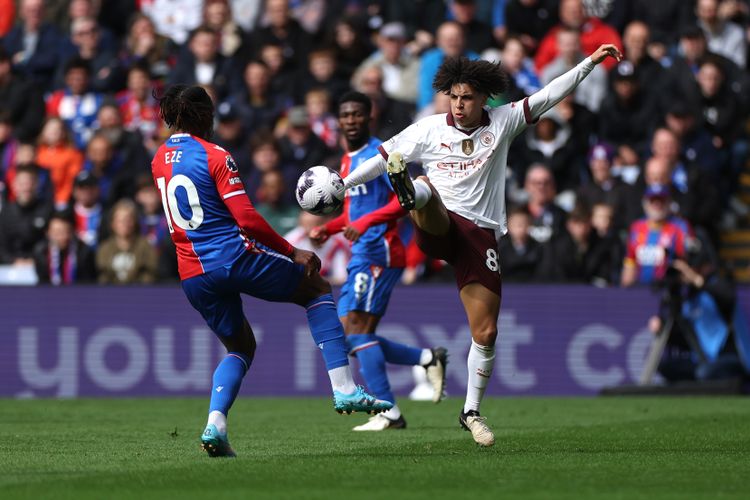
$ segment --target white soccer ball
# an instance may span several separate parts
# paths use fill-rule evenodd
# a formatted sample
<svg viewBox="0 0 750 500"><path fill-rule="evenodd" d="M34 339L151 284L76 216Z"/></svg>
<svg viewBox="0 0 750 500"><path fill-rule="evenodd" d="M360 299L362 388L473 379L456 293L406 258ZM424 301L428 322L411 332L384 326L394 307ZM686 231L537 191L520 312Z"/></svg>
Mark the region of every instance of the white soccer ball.
<svg viewBox="0 0 750 500"><path fill-rule="evenodd" d="M340 175L335 171L325 166L314 166L302 173L297 183L295 194L300 207L304 210L316 215L322 215L329 214L339 209L343 205L344 191L344 182Z"/></svg>

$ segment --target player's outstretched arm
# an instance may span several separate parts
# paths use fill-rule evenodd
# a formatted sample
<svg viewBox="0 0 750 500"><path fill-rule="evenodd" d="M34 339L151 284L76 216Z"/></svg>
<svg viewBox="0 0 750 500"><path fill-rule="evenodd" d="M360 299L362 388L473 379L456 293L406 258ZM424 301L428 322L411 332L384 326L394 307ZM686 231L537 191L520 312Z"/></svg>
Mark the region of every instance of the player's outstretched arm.
<svg viewBox="0 0 750 500"><path fill-rule="evenodd" d="M529 117L527 121L534 122L545 112L553 107L574 90L587 75L593 70L595 66L610 56L618 61L622 60L622 54L616 46L611 44L603 44L586 59L567 72L554 79L541 90L528 97L524 107L528 104Z"/></svg>
<svg viewBox="0 0 750 500"><path fill-rule="evenodd" d="M354 221L344 230L344 234L347 239L353 242L357 241L362 234L368 230L372 226L397 220L409 213L402 208L395 194L389 202L376 210Z"/></svg>

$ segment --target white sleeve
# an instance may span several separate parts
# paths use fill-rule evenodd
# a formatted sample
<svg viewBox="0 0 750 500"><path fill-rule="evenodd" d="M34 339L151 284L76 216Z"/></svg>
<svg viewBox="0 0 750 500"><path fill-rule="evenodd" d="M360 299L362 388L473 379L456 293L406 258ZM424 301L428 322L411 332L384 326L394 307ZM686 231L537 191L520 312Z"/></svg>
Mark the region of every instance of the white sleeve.
<svg viewBox="0 0 750 500"><path fill-rule="evenodd" d="M547 85L539 91L524 99L523 104L523 110L527 124L532 124L545 112L553 107L574 90L580 83L596 66L589 56L575 67L554 79Z"/></svg>
<svg viewBox="0 0 750 500"><path fill-rule="evenodd" d="M347 189L370 181L380 176L386 172L386 161L382 155L383 154L377 154L362 163L344 179L345 187Z"/></svg>

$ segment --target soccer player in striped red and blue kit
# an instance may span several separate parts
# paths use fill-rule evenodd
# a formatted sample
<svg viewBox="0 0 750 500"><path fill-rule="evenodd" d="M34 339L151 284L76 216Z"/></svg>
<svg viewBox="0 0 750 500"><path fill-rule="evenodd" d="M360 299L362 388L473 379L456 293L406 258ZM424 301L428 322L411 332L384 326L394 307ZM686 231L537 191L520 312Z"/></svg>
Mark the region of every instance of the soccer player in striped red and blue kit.
<svg viewBox="0 0 750 500"><path fill-rule="evenodd" d="M376 399L354 384L348 361L343 329L338 319L330 285L319 276L320 262L314 253L293 247L273 230L255 210L247 196L233 159L225 150L207 141L213 129L214 111L213 103L204 89L198 86L174 85L160 98L160 115L173 133L157 151L152 162L152 175L160 192L171 235L177 250L178 268L186 297L229 351L214 373L208 422L201 439L203 448L211 456L235 456L228 442L226 428L227 415L238 393L243 378L252 362L256 346L254 335L242 309L241 293L271 301L295 303L306 308L308 322L315 342L321 350L333 389L335 409L339 412L363 411L375 413L392 408L392 403Z"/></svg>
<svg viewBox="0 0 750 500"><path fill-rule="evenodd" d="M309 236L313 241L324 242L330 235L343 231L346 238L352 241L352 257L347 268L348 278L341 291L338 308L352 353L357 356L362 374L369 389L380 399L395 402L386 373L385 362L411 366L422 365L427 371L427 377L433 386L433 402L439 402L443 395L447 357L445 349L421 349L394 342L374 334L377 326L386 309L392 291L402 274L405 263L405 249L398 233L397 220L408 213L400 206L385 174L347 191L342 214L326 224L313 229ZM371 100L360 92L349 92L340 97L338 114L339 126L346 141L347 151L342 158L341 175L346 176L363 162L378 154L379 139L369 136ZM377 431L406 428L406 422L396 404L389 411L373 416L367 423L354 427L354 431Z"/></svg>

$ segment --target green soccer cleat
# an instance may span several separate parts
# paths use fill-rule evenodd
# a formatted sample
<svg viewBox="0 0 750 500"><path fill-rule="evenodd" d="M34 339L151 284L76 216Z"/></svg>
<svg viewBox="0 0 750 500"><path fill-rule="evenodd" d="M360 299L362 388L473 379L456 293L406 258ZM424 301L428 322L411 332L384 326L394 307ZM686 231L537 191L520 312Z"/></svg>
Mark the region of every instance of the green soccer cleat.
<svg viewBox="0 0 750 500"><path fill-rule="evenodd" d="M222 434L217 430L216 426L212 424L208 424L205 429L201 437L201 448L208 453L209 457L236 457L236 454L230 445L226 433Z"/></svg>
<svg viewBox="0 0 750 500"><path fill-rule="evenodd" d="M401 153L397 152L393 152L389 154L386 169L388 178L402 208L406 210L414 210L415 206L415 191L414 186Z"/></svg>
<svg viewBox="0 0 750 500"><path fill-rule="evenodd" d="M380 400L369 394L365 391L363 387L358 385L355 391L350 394L344 394L338 391L334 391L334 409L341 414L343 413L350 414L354 412L365 412L373 415L390 409L394 406L391 402Z"/></svg>

